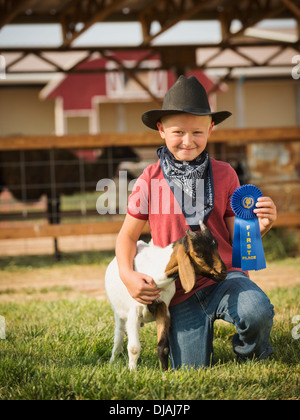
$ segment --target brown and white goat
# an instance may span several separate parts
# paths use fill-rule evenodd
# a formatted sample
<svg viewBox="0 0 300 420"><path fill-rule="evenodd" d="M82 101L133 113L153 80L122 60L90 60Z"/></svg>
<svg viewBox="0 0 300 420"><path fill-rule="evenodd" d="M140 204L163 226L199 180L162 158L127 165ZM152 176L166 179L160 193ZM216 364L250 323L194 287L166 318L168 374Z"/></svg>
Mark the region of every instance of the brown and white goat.
<svg viewBox="0 0 300 420"><path fill-rule="evenodd" d="M119 277L119 271L116 258L108 265L105 277L106 292L114 311L115 319L115 335L111 361L123 350L123 342L126 329L128 338L129 369L136 369L137 361L139 357L141 348L139 338L140 327L145 323L156 321L158 342L158 356L163 369L168 369L169 344L168 337L170 322L169 305L175 293L175 281L178 276L186 293L192 290L195 284L196 274L200 274L217 282L223 281L227 273L226 267L219 254L217 242L206 226L200 221L201 231L197 232L186 231L186 236L164 248L138 241L137 246L137 252L134 262L135 271L145 273L153 278L158 288L162 289L160 297L150 305L141 304L131 297L127 289Z"/></svg>

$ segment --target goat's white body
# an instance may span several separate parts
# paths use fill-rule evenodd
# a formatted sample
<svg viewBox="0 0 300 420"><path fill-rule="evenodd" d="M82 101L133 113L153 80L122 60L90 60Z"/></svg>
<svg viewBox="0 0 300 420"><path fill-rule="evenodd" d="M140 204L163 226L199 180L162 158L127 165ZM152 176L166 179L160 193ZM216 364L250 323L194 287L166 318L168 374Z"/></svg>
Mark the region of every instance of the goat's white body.
<svg viewBox="0 0 300 420"><path fill-rule="evenodd" d="M107 295L115 314L116 327L115 332L115 341L111 360L113 360L116 354L122 351L122 346L125 330L125 322L128 337L129 368L136 369L136 363L140 353L139 330L141 324L151 322L155 320L155 316L150 312L147 306L138 302L131 297L126 287L120 278L118 266L116 258L114 258L107 268L105 279L105 286ZM172 244L165 248L161 248L138 240L137 247L137 254L134 260L134 270L148 275L153 278L158 288L162 289L158 302L164 302L168 307L175 293L175 283L173 277L166 278L165 269L170 259L173 249Z"/></svg>

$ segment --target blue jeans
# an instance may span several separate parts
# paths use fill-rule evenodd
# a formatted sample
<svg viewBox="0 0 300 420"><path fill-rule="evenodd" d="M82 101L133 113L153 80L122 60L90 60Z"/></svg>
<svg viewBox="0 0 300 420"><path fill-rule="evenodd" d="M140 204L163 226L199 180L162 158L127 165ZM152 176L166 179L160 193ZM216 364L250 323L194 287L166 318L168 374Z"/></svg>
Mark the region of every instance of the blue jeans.
<svg viewBox="0 0 300 420"><path fill-rule="evenodd" d="M203 367L213 364L213 327L215 319L221 319L235 325L237 333L233 336L233 349L240 360L256 357L261 360L267 358L273 351L269 341L274 315L273 305L263 291L243 273L231 270L224 281L202 289L183 302L169 308L171 316L171 327L169 336L172 368L178 368L182 366L193 367Z"/></svg>

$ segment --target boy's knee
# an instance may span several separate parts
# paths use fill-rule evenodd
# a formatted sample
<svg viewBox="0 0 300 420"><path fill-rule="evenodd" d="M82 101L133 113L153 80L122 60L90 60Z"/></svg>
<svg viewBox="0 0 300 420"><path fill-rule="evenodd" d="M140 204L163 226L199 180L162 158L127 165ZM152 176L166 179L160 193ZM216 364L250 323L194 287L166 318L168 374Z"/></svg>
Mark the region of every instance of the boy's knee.
<svg viewBox="0 0 300 420"><path fill-rule="evenodd" d="M255 331L262 331L271 329L273 324L274 312L274 307L268 298L264 293L260 293L256 292L253 300L246 305L245 305L242 315L241 313L240 324L240 328Z"/></svg>
<svg viewBox="0 0 300 420"><path fill-rule="evenodd" d="M273 324L274 311L273 306L265 295L264 296L259 303L257 300L255 305L248 305L247 311L246 309L240 317L240 321L237 326L237 334L234 335L233 340L233 348L235 352L241 360L247 360L247 358L255 356L261 359L267 358L273 351L269 341L271 331Z"/></svg>

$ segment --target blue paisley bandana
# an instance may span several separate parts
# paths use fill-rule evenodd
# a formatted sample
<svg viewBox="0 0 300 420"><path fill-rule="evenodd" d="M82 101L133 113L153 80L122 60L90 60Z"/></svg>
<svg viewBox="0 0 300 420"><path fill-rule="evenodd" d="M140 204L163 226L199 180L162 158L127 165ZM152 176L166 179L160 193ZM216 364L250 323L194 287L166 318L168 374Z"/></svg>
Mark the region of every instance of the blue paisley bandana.
<svg viewBox="0 0 300 420"><path fill-rule="evenodd" d="M199 219L206 223L214 206L214 192L212 168L210 159L207 151L205 150L194 161L178 161L169 150L166 146L161 146L157 152L164 177L167 182L180 206L183 213L192 231L199 230Z"/></svg>

